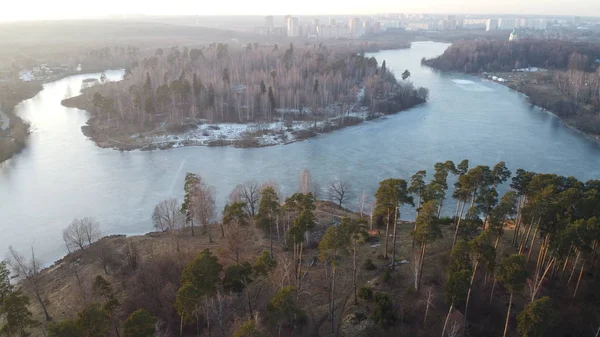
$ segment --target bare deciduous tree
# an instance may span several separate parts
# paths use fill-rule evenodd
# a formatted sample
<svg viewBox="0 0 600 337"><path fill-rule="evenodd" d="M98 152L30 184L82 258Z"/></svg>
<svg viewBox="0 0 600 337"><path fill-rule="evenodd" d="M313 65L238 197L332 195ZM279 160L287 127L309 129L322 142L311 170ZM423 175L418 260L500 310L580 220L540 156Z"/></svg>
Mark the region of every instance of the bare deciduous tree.
<svg viewBox="0 0 600 337"><path fill-rule="evenodd" d="M152 220L155 228L164 232L167 231L171 231L178 227L178 223L181 218L181 214L179 210L178 203L177 199L172 198L165 200L161 201L158 205L155 206L152 216Z"/></svg>
<svg viewBox="0 0 600 337"><path fill-rule="evenodd" d="M312 192L312 177L310 171L306 168L301 171L300 176L298 192L305 194Z"/></svg>
<svg viewBox="0 0 600 337"><path fill-rule="evenodd" d="M130 240L126 246L125 251L125 255L126 257L125 262L130 269L134 270L137 268L139 261L139 252L137 246L137 244Z"/></svg>
<svg viewBox="0 0 600 337"><path fill-rule="evenodd" d="M9 254L8 263L16 277L21 281L22 285L28 288L33 292L43 311L47 321L51 321L52 319L49 313L41 291L40 276L41 267L40 262L36 259L34 247L31 247L31 259L27 260L23 255L18 252L11 246L9 248Z"/></svg>
<svg viewBox="0 0 600 337"><path fill-rule="evenodd" d="M252 180L236 186L229 196L230 203L240 201L246 203L245 210L247 214L253 217L255 216L258 208L258 204L260 200L261 187L256 180Z"/></svg>
<svg viewBox="0 0 600 337"><path fill-rule="evenodd" d="M180 208L177 199L168 199L161 202L156 206L153 212L152 217L155 228L159 229L163 231L168 231L171 235L175 243L176 251L180 251L180 240L183 233L183 228L185 224L185 215L180 212Z"/></svg>
<svg viewBox="0 0 600 337"><path fill-rule="evenodd" d="M79 224L76 218L67 228L63 230L63 235L62 233L63 240L68 250L71 251L71 249L84 249L86 241L85 234L82 227Z"/></svg>
<svg viewBox="0 0 600 337"><path fill-rule="evenodd" d="M360 201L360 217L362 218L364 215L364 208L366 201L366 191L364 190L363 189Z"/></svg>
<svg viewBox="0 0 600 337"><path fill-rule="evenodd" d="M86 239L89 245L101 238L101 234L99 222L94 219L90 217L85 217L80 219L76 219L80 224L83 230Z"/></svg>
<svg viewBox="0 0 600 337"><path fill-rule="evenodd" d="M100 224L91 217L75 218L70 225L63 231L63 239L69 251L73 248L84 249L85 245L90 245L101 237Z"/></svg>
<svg viewBox="0 0 600 337"><path fill-rule="evenodd" d="M426 307L424 315L424 319L423 324L425 325L427 321L427 318L430 307L433 307L433 301L435 300L435 296L434 289L431 285L427 290L426 295L425 302L426 300Z"/></svg>
<svg viewBox="0 0 600 337"><path fill-rule="evenodd" d="M210 298L208 305L216 323L220 330L222 335L225 336L225 324L231 320L234 312L235 312L232 307L234 301L232 297L228 295L224 295L218 290L216 295Z"/></svg>
<svg viewBox="0 0 600 337"><path fill-rule="evenodd" d="M103 268L105 274L108 275L108 270L110 265L111 266L115 261L115 257L114 255L113 248L109 246L108 242L105 240L100 240L99 243L100 247L99 258Z"/></svg>
<svg viewBox="0 0 600 337"><path fill-rule="evenodd" d="M242 226L235 222L227 226L225 237L225 244L221 247L220 252L224 258L232 261L237 264L247 260L252 257L251 244L253 238L252 231L250 228Z"/></svg>
<svg viewBox="0 0 600 337"><path fill-rule="evenodd" d="M216 208L215 199L215 188L206 184L206 182L199 176L200 183L199 181L197 194L194 196L194 200L193 204L195 208L194 213L200 223L204 225L209 237L209 242L213 243L210 228L210 222L214 219L215 215L215 206Z"/></svg>
<svg viewBox="0 0 600 337"><path fill-rule="evenodd" d="M411 268L412 266L411 272L414 277L414 286L416 291L419 287L419 281L421 274L422 270L422 266L421 262L422 256L421 252L418 250L414 250L412 256L412 263Z"/></svg>
<svg viewBox="0 0 600 337"><path fill-rule="evenodd" d="M351 189L351 184L348 182L340 180L337 180L330 183L328 187L328 191L329 199L337 204L341 209L345 201L353 197L353 193Z"/></svg>
<svg viewBox="0 0 600 337"><path fill-rule="evenodd" d="M283 288L292 284L292 279L294 271L294 265L293 261L288 254L282 254L278 257L276 269L270 274L269 280L272 285L278 290Z"/></svg>
<svg viewBox="0 0 600 337"><path fill-rule="evenodd" d="M155 323L155 337L172 337L172 334L166 323L166 322L159 318L158 318Z"/></svg>

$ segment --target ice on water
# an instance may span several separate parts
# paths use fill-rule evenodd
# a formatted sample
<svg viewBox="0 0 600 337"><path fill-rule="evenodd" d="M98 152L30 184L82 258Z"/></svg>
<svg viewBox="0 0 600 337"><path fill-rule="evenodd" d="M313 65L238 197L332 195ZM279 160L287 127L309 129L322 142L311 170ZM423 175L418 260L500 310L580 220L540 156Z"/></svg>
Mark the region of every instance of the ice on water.
<svg viewBox="0 0 600 337"><path fill-rule="evenodd" d="M475 92L490 92L494 91L494 90L486 86L476 82L470 80L458 79L456 79L450 80L455 83L458 87L466 91Z"/></svg>

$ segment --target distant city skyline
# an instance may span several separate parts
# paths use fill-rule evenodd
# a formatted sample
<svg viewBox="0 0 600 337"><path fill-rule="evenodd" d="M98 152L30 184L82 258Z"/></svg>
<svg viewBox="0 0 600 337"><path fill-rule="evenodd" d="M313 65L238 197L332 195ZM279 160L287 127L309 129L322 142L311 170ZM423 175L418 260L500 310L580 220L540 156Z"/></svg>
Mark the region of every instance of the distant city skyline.
<svg viewBox="0 0 600 337"><path fill-rule="evenodd" d="M208 3L189 0L172 0L165 5L138 0L104 0L101 8L95 4L72 0L22 0L5 4L0 13L0 21L93 18L128 14L149 15L260 15L369 15L383 13L419 13L501 15L508 15L589 16L596 17L600 16L600 0L532 0L528 1L516 0L491 1L487 0L425 0L400 2L396 0L380 0L370 1L347 0L342 3L317 0L291 1L279 1L267 0L259 1L235 0Z"/></svg>

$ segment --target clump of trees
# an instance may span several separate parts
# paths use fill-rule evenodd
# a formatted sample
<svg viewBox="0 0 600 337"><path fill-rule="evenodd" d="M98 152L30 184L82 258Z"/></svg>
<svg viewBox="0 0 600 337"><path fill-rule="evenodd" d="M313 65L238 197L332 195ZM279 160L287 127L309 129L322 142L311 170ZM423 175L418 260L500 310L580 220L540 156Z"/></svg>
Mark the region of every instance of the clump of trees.
<svg viewBox="0 0 600 337"><path fill-rule="evenodd" d="M378 113L393 113L424 102L429 94L425 88L415 89L405 75L402 82L398 82L393 74L372 57L365 57L355 45L336 45L328 47L321 44L300 46L291 44L287 47L262 46L257 44L241 47L218 43L198 49L178 48L158 49L154 55L135 62L127 71L124 81L102 84L85 90L84 95L94 116L91 125L102 133L134 129L146 130L161 125L171 130L179 129L184 125L207 121L214 123L227 122L268 122L276 120L319 120L332 117L343 116L356 106L363 105Z"/></svg>
<svg viewBox="0 0 600 337"><path fill-rule="evenodd" d="M98 222L92 218L88 217L74 219L70 225L65 229L63 231L63 240L68 250L77 249L83 250L85 246L87 246L100 239L101 235L100 226Z"/></svg>
<svg viewBox="0 0 600 337"><path fill-rule="evenodd" d="M385 244L365 248L384 249L381 277L384 282L360 286L361 272L356 267L362 257L367 270L381 268L361 255L361 245L369 240L364 219L356 214L341 218L339 222L324 224L316 214L323 211L311 191L313 183L307 170L302 176L300 190L282 202L276 184L248 183L237 187L225 207L219 224L206 222L205 232L191 233L192 222L203 223L205 209L198 204L207 201L197 196L208 186L201 177L191 174L186 175L186 198L181 206L176 199L160 203L154 212L154 223L164 237L189 235L189 240L200 240L201 235L217 242L219 248L188 252L184 248L161 256L139 257L135 245L124 246L122 269L107 277L97 276L92 282L93 294L73 319L46 325L49 336L164 336L168 332L181 335L221 333L248 336L299 334L313 317L309 307L320 301L330 333L338 333L340 299L353 300L356 308L363 306L373 324L392 331L397 322L404 326L417 316L406 309L386 287L394 291L401 279L396 271L397 241L401 209L416 206L415 224L405 224L414 240L414 247L408 241L403 254L412 252L414 280L405 283L407 296L422 303L423 316L418 317L418 323L445 335L474 334L473 327L481 316L478 312L486 305L497 324L490 323L490 329L507 336L516 330L523 336L543 336L581 334L591 326L597 328L593 303L587 299L593 297L600 229L600 181L582 182L574 178L519 170L513 175L503 163L470 167L465 159L457 165L450 161L436 163L430 180L425 170L418 171L409 182L398 178L384 179L375 193L373 225L386 229ZM3 331L10 335L26 335L35 325L25 293L34 296L50 321L39 265L33 253L29 260L12 250L8 263L0 263L0 312ZM312 261L306 257L315 252L307 243L315 228L323 230ZM457 203L449 207L455 212L444 218L445 209L439 205L451 194ZM564 320L556 320L554 301L563 306ZM20 281L18 289L10 284L9 266ZM433 263L435 256L443 255L444 268ZM210 236L210 228L221 227L221 235ZM255 244L260 233L266 237L263 243ZM574 309L570 303L581 305L584 310ZM315 264L324 275L313 272Z"/></svg>

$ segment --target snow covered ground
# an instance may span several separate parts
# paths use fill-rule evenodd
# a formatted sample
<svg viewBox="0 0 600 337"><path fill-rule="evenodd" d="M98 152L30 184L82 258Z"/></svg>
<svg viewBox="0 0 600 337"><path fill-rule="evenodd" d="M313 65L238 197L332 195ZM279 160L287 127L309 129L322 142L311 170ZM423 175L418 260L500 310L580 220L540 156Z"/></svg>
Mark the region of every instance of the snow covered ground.
<svg viewBox="0 0 600 337"><path fill-rule="evenodd" d="M268 123L254 123L240 124L234 123L202 124L194 129L181 134L173 135L167 134L153 137L151 142L157 145L163 143L170 144L174 147L193 145L202 145L206 146L215 141L227 141L231 142L246 139L256 139L260 146L264 146L284 144L296 141L293 131L307 130L314 124L311 122L294 122L289 130L282 121Z"/></svg>
<svg viewBox="0 0 600 337"><path fill-rule="evenodd" d="M241 141L247 141L247 146L270 146L291 143L306 138L307 133L298 138L299 133L316 131L318 133L331 130L331 125L337 125L341 116L337 115L340 108L338 104L333 104L325 109L331 117L325 120L315 122L311 121L294 121L288 126L284 121L249 123L220 123L216 124L202 123L188 131L178 134L171 134L167 133L146 137L141 142L145 144L150 144L160 148L169 147L196 146L208 146L217 144L221 142L228 144ZM363 87L357 93L356 103L348 107L350 111L345 113L343 117L352 117L364 121L382 116L382 113L370 114L368 108L360 105L365 92ZM301 111L293 109L278 109L278 113L285 115L291 113L295 115L311 113L310 109L306 108ZM137 139L140 135L132 137Z"/></svg>
<svg viewBox="0 0 600 337"><path fill-rule="evenodd" d="M298 139L297 134L303 131L315 131L315 121L294 121L289 128L281 121L267 123L251 123L241 124L235 123L201 124L196 128L180 134L163 134L144 139L143 143L149 143L159 147L205 146L221 141L229 143L246 140L253 141L259 146L268 146L286 144L294 142L305 138ZM377 114L374 116L369 116L369 112L367 108L362 107L359 111L347 112L344 117L353 117L364 121L374 117L379 117L383 114ZM328 124L337 124L336 119L341 117L332 117L327 120L317 121L316 126L317 134Z"/></svg>

